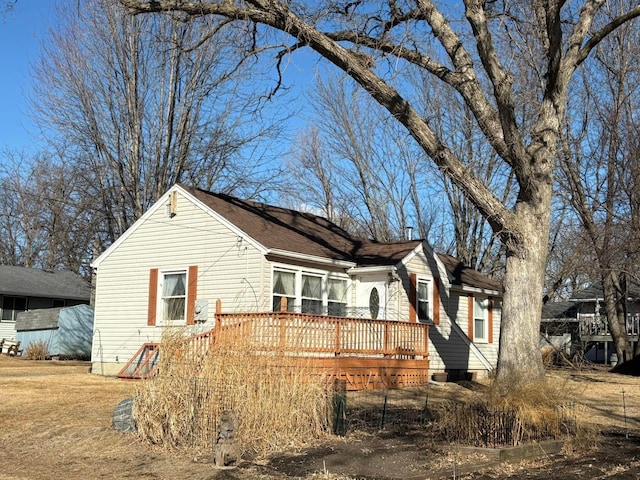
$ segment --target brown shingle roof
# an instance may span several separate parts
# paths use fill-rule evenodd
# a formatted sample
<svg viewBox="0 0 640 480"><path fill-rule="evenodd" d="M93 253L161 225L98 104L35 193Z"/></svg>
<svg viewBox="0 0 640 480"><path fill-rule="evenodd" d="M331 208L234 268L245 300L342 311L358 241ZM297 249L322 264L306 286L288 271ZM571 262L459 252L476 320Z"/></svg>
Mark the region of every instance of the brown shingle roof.
<svg viewBox="0 0 640 480"><path fill-rule="evenodd" d="M450 280L453 285L468 285L474 287L483 289L500 291L502 290L501 283L465 265L454 257L444 254L437 254L447 270Z"/></svg>
<svg viewBox="0 0 640 480"><path fill-rule="evenodd" d="M208 192L180 185L187 191L200 201L268 249L276 249L335 260L352 262L360 266L383 265L395 265L421 244L422 240L391 242L378 242L354 237L344 230L325 218L311 214L236 198L226 195ZM500 284L472 269L464 266L456 258L446 255L439 255L445 266L453 283L459 285L463 284L481 288L500 290Z"/></svg>

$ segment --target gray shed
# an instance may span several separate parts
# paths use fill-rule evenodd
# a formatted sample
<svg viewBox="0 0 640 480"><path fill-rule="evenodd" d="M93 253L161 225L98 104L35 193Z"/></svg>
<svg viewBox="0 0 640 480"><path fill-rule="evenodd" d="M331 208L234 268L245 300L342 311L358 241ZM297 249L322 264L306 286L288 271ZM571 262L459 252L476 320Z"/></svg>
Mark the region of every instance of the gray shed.
<svg viewBox="0 0 640 480"><path fill-rule="evenodd" d="M90 358L91 352L93 331L94 311L91 306L82 304L75 306L33 310L19 313L16 322L16 340L21 343L21 347L25 352L31 343L45 342L50 356L86 359Z"/></svg>

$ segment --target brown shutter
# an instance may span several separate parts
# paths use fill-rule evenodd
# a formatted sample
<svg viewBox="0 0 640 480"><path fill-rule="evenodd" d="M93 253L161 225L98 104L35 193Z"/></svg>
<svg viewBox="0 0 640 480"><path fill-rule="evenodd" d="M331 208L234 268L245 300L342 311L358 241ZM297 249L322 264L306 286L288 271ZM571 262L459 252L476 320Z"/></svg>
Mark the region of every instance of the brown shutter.
<svg viewBox="0 0 640 480"><path fill-rule="evenodd" d="M492 297L488 297L488 343L493 343L493 299Z"/></svg>
<svg viewBox="0 0 640 480"><path fill-rule="evenodd" d="M417 299L417 275L414 273L410 273L409 276L409 323L417 323L417 311L416 307Z"/></svg>
<svg viewBox="0 0 640 480"><path fill-rule="evenodd" d="M188 281L187 292L187 325L193 325L195 322L195 306L197 295L197 284L198 266L190 266L188 270L188 276L187 283Z"/></svg>
<svg viewBox="0 0 640 480"><path fill-rule="evenodd" d="M156 326L157 293L158 295L158 269L150 269L149 283L148 306L148 314L147 325L152 326Z"/></svg>
<svg viewBox="0 0 640 480"><path fill-rule="evenodd" d="M439 278L434 276L433 283L433 321L434 325L439 325L440 321L440 306L439 283Z"/></svg>
<svg viewBox="0 0 640 480"><path fill-rule="evenodd" d="M474 299L473 295L468 295L468 336L471 341L475 340L474 339Z"/></svg>

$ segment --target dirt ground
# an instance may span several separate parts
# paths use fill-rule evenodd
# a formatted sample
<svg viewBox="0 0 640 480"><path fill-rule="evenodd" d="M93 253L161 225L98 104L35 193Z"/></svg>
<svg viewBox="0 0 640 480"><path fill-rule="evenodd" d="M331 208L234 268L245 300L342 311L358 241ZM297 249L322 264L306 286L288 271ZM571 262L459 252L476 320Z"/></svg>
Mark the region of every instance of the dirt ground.
<svg viewBox="0 0 640 480"><path fill-rule="evenodd" d="M577 479L640 479L640 377L610 373L603 369L585 369L580 372L557 370L548 373L561 381L585 403L580 415L601 433L585 443L568 445L560 454L541 456L535 459L516 463L497 463L480 454L463 454L454 447L435 444L419 431L398 430L392 426L382 431L351 431L344 437L331 436L292 452L259 459L244 459L237 468L218 469L213 466L210 458L165 451L142 442L134 435L119 433L112 428L111 421L113 410L119 401L133 394L135 383L89 374L88 364L76 362L34 362L0 355L0 479L198 479L248 480L323 479L327 480L456 478L461 479L546 479L550 478ZM448 383L429 388L430 402L475 394L467 385Z"/></svg>

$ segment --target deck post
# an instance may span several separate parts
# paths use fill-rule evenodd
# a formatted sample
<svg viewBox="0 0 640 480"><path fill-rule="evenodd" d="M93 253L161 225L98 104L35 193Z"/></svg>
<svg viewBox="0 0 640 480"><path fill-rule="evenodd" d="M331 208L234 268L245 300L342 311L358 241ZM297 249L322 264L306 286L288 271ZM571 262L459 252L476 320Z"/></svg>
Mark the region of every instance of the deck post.
<svg viewBox="0 0 640 480"><path fill-rule="evenodd" d="M288 300L286 297L282 297L281 302L280 314L278 316L278 321L280 325L280 348L283 353L286 347L286 334L287 336L286 327L286 318L285 314L288 310Z"/></svg>
<svg viewBox="0 0 640 480"><path fill-rule="evenodd" d="M424 342L423 349L424 353L423 356L425 359L428 358L428 354L429 336L429 330L430 326L429 325L425 325L424 332Z"/></svg>
<svg viewBox="0 0 640 480"><path fill-rule="evenodd" d="M390 354L389 347L389 326L386 322L384 325L384 329L383 350L383 356L387 358Z"/></svg>
<svg viewBox="0 0 640 480"><path fill-rule="evenodd" d="M341 342L340 343L341 331L341 323L338 319L338 321L336 321L336 328L335 343L335 347L334 356L340 356L340 350L341 350L340 346Z"/></svg>

